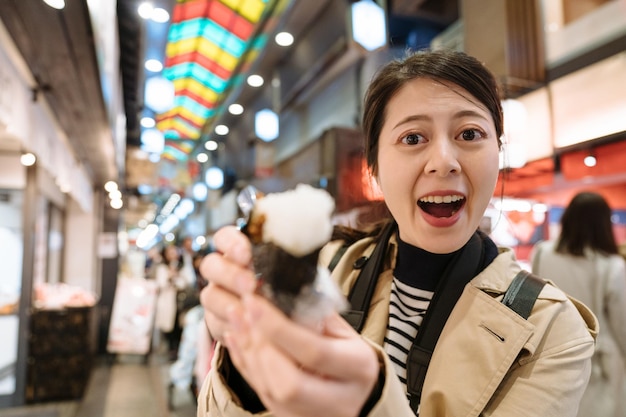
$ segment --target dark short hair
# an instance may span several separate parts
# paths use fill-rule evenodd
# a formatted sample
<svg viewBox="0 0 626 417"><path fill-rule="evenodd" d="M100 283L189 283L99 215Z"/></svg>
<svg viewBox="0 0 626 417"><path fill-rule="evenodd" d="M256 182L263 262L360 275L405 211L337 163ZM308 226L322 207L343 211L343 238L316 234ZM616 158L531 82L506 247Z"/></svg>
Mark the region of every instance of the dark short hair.
<svg viewBox="0 0 626 417"><path fill-rule="evenodd" d="M499 144L500 138L503 133L503 117L500 93L494 76L482 63L475 58L462 52L451 50L437 50L435 51L421 51L413 53L400 60L394 60L384 66L376 75L370 84L365 96L363 114L363 129L365 136L365 154L368 166L373 173L377 173L377 157L379 138L386 116L387 104L400 88L410 81L420 78L426 78L453 83L466 90L486 107L491 114L494 122Z"/></svg>
<svg viewBox="0 0 626 417"><path fill-rule="evenodd" d="M594 192L580 192L570 201L561 218L561 231L556 248L556 252L578 256L583 256L586 248L605 254L618 254L611 218L612 212L610 207L602 195Z"/></svg>

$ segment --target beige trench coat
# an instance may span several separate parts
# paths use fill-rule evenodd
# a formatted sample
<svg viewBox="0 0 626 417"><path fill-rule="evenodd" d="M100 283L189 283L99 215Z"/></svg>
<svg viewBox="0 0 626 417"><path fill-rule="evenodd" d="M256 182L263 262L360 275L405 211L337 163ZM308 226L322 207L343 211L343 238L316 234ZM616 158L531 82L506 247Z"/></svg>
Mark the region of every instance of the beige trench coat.
<svg viewBox="0 0 626 417"><path fill-rule="evenodd" d="M569 298L561 291L549 284L544 287L528 320L524 320L499 301L513 278L520 269L511 251L502 249L498 257L467 285L446 323L432 357L423 388L420 417L503 416L574 417L589 377L598 321L587 307ZM236 398L223 381L219 372L224 356L220 346L214 359L212 370L205 381L198 399L198 417L248 417L253 416L240 407ZM365 326L362 334L381 350L388 318L389 298L396 252L393 239L387 267L380 277ZM384 354L386 369L386 381L381 398L368 416L375 417L409 417L414 415L408 404L404 387L394 373L388 357ZM353 262L361 256L370 254L373 248L368 238L349 247L333 272L346 294L359 272L352 269ZM320 262L327 266L340 243L332 242L322 251ZM272 416L268 411L259 416Z"/></svg>

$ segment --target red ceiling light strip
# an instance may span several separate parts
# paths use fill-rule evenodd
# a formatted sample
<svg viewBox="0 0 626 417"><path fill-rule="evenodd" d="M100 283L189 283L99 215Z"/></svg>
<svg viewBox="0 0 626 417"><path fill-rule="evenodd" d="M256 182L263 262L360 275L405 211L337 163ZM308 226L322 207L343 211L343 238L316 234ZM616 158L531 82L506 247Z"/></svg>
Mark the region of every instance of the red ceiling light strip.
<svg viewBox="0 0 626 417"><path fill-rule="evenodd" d="M254 25L243 16L238 15L236 12L218 1L214 1L209 11L208 17L240 38L244 40L249 39L253 32Z"/></svg>
<svg viewBox="0 0 626 417"><path fill-rule="evenodd" d="M203 127L196 122L182 114L178 114L177 117L178 119L183 121L192 126L193 127L199 128Z"/></svg>
<svg viewBox="0 0 626 417"><path fill-rule="evenodd" d="M214 61L196 51L194 52L171 56L166 58L166 66L169 67L180 64L190 62L196 62L223 79L228 79L232 73L231 71L226 69Z"/></svg>

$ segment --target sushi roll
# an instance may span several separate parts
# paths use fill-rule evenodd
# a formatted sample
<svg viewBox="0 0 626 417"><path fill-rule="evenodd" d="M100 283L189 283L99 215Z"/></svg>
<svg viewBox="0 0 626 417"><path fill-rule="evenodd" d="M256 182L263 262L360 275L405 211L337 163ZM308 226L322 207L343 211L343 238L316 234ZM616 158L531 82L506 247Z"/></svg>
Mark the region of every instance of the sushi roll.
<svg viewBox="0 0 626 417"><path fill-rule="evenodd" d="M321 249L331 238L333 227L331 217L335 207L334 199L324 190L300 183L295 189L279 193L270 193L256 200L248 221L243 230L253 243L253 264L260 282L260 291L289 316L302 315L302 306L307 305L314 306L324 295L319 290L320 286L316 284L316 279L328 273L318 266L318 256Z"/></svg>

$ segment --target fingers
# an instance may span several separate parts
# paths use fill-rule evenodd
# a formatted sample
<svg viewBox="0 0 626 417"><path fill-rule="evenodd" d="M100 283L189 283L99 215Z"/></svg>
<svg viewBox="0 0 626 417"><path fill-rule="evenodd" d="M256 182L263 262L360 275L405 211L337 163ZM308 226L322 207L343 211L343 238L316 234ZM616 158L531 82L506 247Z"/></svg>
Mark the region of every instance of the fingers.
<svg viewBox="0 0 626 417"><path fill-rule="evenodd" d="M205 321L213 337L217 340L223 342L223 335L229 328L227 312L234 309L240 311L239 314L243 314L240 298L231 292L218 285L211 283L200 292L200 299L205 311Z"/></svg>
<svg viewBox="0 0 626 417"><path fill-rule="evenodd" d="M206 256L202 261L200 266L201 274L207 279L210 284L218 285L236 294L243 295L254 291L256 287L256 279L252 270L233 261L227 254L223 255L217 252L213 252Z"/></svg>
<svg viewBox="0 0 626 417"><path fill-rule="evenodd" d="M206 256L202 261L200 265L200 272L210 283L214 283L223 287L237 294L243 294L254 291L256 284L256 280L253 273L248 267L250 265L252 256L250 243L246 236L233 226L226 226L215 233L214 238L214 243L217 251Z"/></svg>
<svg viewBox="0 0 626 417"><path fill-rule="evenodd" d="M291 357L269 341L257 335L248 324L242 324L241 332L228 333L227 342L232 361L244 377L253 387L265 405L277 416L309 416L313 415L336 416L355 415L371 389L372 383L362 379L334 379L315 371L308 370L296 362ZM344 400L349 397L351 401Z"/></svg>
<svg viewBox="0 0 626 417"><path fill-rule="evenodd" d="M248 268L251 258L251 247L247 237L234 227L226 227L219 230L214 237L214 242L218 252L213 252L202 259L200 266L200 273L209 283L200 294L200 299L205 311L205 321L210 331L217 340L223 341L223 334L229 330L230 326L228 315L228 311L238 311L242 315L241 296L255 291L257 282L254 273Z"/></svg>
<svg viewBox="0 0 626 417"><path fill-rule="evenodd" d="M246 296L244 300L245 316L251 333L259 332L298 364L310 370L337 379L374 379L378 372L378 362L375 351L337 314L328 317L324 334L331 337L321 337L319 333L309 328L299 325L288 318L266 300L258 296Z"/></svg>
<svg viewBox="0 0 626 417"><path fill-rule="evenodd" d="M234 226L226 226L217 231L214 236L214 244L217 250L225 255L233 261L241 265L249 265L252 259L251 244L246 236Z"/></svg>

